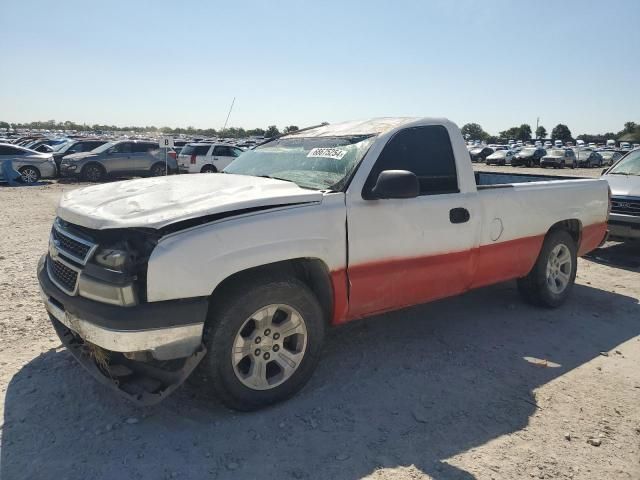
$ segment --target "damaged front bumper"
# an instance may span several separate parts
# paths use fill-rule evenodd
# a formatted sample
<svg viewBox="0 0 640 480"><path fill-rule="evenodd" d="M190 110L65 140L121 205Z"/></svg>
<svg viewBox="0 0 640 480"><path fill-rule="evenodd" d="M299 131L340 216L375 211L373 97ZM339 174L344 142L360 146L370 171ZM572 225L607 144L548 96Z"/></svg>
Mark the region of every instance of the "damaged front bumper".
<svg viewBox="0 0 640 480"><path fill-rule="evenodd" d="M208 304L207 298L145 303L129 307L110 305L77 296L68 295L57 287L49 278L43 257L38 266L38 276L44 303L56 331L62 342L80 363L102 383L114 388L123 395L138 404L147 405L157 403L176 389L191 373L203 357L206 351L201 341Z"/></svg>
<svg viewBox="0 0 640 480"><path fill-rule="evenodd" d="M137 405L146 406L157 404L176 390L191 374L205 355L207 350L203 345L189 357L166 362L133 360L121 353L107 351L85 341L74 332L50 315L53 326L61 341L67 349L82 366L102 384L112 389Z"/></svg>

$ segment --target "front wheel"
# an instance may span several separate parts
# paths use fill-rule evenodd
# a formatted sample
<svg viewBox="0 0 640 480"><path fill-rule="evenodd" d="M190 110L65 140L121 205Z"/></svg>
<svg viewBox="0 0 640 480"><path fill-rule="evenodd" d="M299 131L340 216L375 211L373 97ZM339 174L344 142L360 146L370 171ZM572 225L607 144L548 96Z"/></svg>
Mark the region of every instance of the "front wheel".
<svg viewBox="0 0 640 480"><path fill-rule="evenodd" d="M519 291L526 301L536 305L552 308L560 306L566 299L575 281L577 266L576 242L566 230L554 230L547 235L538 258L532 270L526 277L519 279L517 283Z"/></svg>
<svg viewBox="0 0 640 480"><path fill-rule="evenodd" d="M204 373L210 378L216 394L224 404L233 409L244 411L254 410L285 400L299 391L310 378L319 360L324 336L324 316L318 300L305 284L295 279L282 280L263 278L230 287L211 309L204 341L209 352L203 362Z"/></svg>
<svg viewBox="0 0 640 480"><path fill-rule="evenodd" d="M27 184L31 184L35 183L39 180L40 176L39 171L35 167L29 166L25 166L20 169L19 172L21 175L21 181Z"/></svg>
<svg viewBox="0 0 640 480"><path fill-rule="evenodd" d="M102 180L105 174L103 167L97 164L90 164L85 166L82 170L81 174L81 178L86 181L93 182L98 182Z"/></svg>

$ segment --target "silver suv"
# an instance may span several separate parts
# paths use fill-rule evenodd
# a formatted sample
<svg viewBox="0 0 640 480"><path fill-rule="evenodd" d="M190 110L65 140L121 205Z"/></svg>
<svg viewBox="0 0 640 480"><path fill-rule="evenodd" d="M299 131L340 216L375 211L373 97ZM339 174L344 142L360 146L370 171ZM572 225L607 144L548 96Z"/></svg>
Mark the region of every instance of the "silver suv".
<svg viewBox="0 0 640 480"><path fill-rule="evenodd" d="M65 177L79 177L87 181L97 182L108 176L157 176L165 174L165 150L160 149L157 142L133 140L121 140L107 143L89 152L79 153L65 156L62 160L60 166L60 176ZM177 173L177 167L175 152L171 151L166 153L168 173Z"/></svg>

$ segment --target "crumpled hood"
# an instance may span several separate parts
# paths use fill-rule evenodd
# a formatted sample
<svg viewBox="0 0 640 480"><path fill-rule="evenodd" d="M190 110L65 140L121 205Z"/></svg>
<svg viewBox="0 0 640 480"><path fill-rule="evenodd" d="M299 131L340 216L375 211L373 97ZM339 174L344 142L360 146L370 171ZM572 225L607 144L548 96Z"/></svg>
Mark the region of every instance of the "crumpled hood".
<svg viewBox="0 0 640 480"><path fill-rule="evenodd" d="M622 175L604 175L602 178L607 180L612 192L612 196L623 196L640 197L640 176L628 175L630 176Z"/></svg>
<svg viewBox="0 0 640 480"><path fill-rule="evenodd" d="M323 194L318 191L303 189L293 183L279 180L232 174L196 174L149 178L109 183L74 190L64 195L57 210L58 217L71 223L93 229L105 229L135 227L158 228L180 221L215 214L250 208L321 201Z"/></svg>

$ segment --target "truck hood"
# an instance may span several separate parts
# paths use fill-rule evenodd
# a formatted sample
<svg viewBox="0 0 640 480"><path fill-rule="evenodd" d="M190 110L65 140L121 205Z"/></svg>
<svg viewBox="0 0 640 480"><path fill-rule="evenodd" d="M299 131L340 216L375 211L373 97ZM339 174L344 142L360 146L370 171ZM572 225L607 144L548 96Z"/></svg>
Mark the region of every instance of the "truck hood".
<svg viewBox="0 0 640 480"><path fill-rule="evenodd" d="M63 196L57 211L59 217L71 223L93 229L106 229L136 227L149 228L160 228L176 222L211 215L252 208L303 203L321 202L323 194L319 191L302 189L294 183L278 180L241 175L225 174L198 174L161 177L115 182L73 190Z"/></svg>
<svg viewBox="0 0 640 480"><path fill-rule="evenodd" d="M623 196L640 197L640 176L630 175L629 176L623 175L604 175L602 178L607 180L611 189L612 196Z"/></svg>

